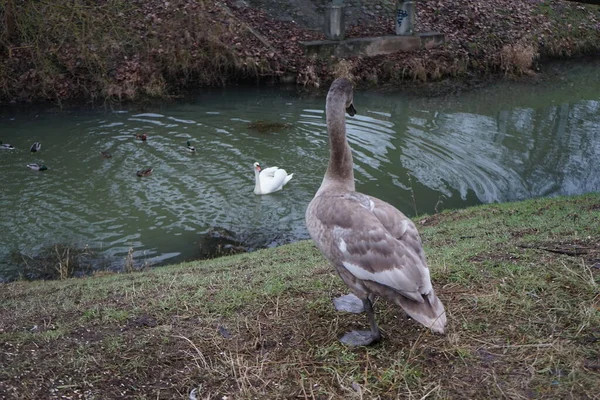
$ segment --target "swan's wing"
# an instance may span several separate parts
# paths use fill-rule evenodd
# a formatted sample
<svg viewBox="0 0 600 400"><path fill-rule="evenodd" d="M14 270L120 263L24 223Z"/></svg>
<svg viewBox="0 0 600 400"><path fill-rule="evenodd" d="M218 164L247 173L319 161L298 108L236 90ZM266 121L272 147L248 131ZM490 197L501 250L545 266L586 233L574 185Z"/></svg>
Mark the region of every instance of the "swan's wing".
<svg viewBox="0 0 600 400"><path fill-rule="evenodd" d="M292 178L293 177L293 173L288 175L287 175L283 183L283 185L287 184Z"/></svg>
<svg viewBox="0 0 600 400"><path fill-rule="evenodd" d="M385 226L375 212L376 204L370 197L356 192L340 195L322 195L325 204L317 208L317 217L331 233L331 252L335 257L348 271L361 280L370 280L393 289L408 298L420 303L424 302L424 296L433 291L427 265L421 256L422 250L420 242L399 240ZM385 213L382 208L378 214Z"/></svg>
<svg viewBox="0 0 600 400"><path fill-rule="evenodd" d="M273 177L275 173L279 168L275 166L273 167L271 167L265 168L260 171L261 177L261 179L263 175Z"/></svg>
<svg viewBox="0 0 600 400"><path fill-rule="evenodd" d="M281 169L277 169L273 176L260 176L260 181L261 189L263 193L271 193L280 190L283 186L285 180L287 176L285 170Z"/></svg>
<svg viewBox="0 0 600 400"><path fill-rule="evenodd" d="M424 251L423 251L421 238L415 225L407 216L390 204L372 196L367 196L373 203L373 213L388 231L397 239L405 243L417 253L425 264L426 263Z"/></svg>

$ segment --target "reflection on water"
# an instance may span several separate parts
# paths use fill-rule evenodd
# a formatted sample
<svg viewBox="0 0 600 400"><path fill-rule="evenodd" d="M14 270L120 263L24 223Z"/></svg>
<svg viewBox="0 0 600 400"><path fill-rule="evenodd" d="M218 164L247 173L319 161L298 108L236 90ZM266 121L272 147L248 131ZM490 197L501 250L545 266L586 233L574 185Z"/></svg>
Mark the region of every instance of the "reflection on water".
<svg viewBox="0 0 600 400"><path fill-rule="evenodd" d="M598 190L600 186L600 166L597 161L600 151L600 113L598 100L588 100L570 104L566 103L541 110L518 108L500 111L492 116L461 113L449 114L422 112L423 117L410 120L407 129L408 134L402 146L405 150L400 157L402 164L424 185L449 197L455 189L464 200L471 191L482 203L510 201L533 197L576 194Z"/></svg>
<svg viewBox="0 0 600 400"><path fill-rule="evenodd" d="M17 150L0 150L0 169L2 176L0 230L0 261L15 249L31 255L45 245L60 242L91 245L119 262L132 246L136 257L147 262L195 258L199 234L216 225L236 232L250 247L307 238L303 211L321 182L328 156L323 96L303 97L290 90L264 89L232 89L207 92L188 102L138 111L133 109L99 110L4 109L0 114L0 141L13 144ZM408 98L399 94L367 92L354 95L358 115L347 120L349 140L354 151L357 190L378 196L411 215L446 208L600 190L600 80L596 63L574 66L559 82L540 86L505 84L455 97L431 99ZM264 196L254 196L252 162L283 167L295 177L281 192ZM260 120L288 125L279 131L263 134L249 129L249 123ZM45 163L50 170L38 173L25 168L31 162ZM134 172L145 167L154 167L153 176L138 178ZM32 142L42 141L42 151L33 154L28 151ZM135 140L135 133L148 133L147 142ZM198 152L190 153L185 141L191 140ZM99 152L110 151L113 157L105 160Z"/></svg>

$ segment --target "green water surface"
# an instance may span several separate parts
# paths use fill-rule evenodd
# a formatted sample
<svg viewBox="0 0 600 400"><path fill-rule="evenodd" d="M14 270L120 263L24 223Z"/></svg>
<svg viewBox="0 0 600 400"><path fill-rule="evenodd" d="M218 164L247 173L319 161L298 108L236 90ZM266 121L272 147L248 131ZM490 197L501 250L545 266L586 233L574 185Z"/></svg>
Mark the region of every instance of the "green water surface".
<svg viewBox="0 0 600 400"><path fill-rule="evenodd" d="M122 264L129 248L133 248L136 261L150 263L170 262L197 257L199 236L213 226L226 227L252 248L307 238L303 211L319 186L327 163L328 149L323 96L302 94L291 88L230 88L205 91L190 100L141 109L129 105L117 109L97 108L7 108L0 110L0 140L15 146L16 150L0 150L0 172L2 179L0 195L0 277L11 266L7 258L12 251L33 255L46 245L60 242L91 246L116 265ZM458 95L430 98L372 91L355 93L356 116L347 118L348 137L354 154L357 189L392 203L409 215L483 203L511 201L534 197L577 194L600 190L600 62L568 63L556 77L540 84L503 82L481 90ZM295 176L281 192L264 196L253 195L254 178L252 165L256 160L265 166L280 166ZM282 124L269 133L251 129L249 124L259 121ZM33 162L46 164L49 171L32 171L25 166ZM135 171L149 166L155 169L151 176L138 178ZM28 149L35 140L43 143L40 153L30 153ZM190 139L198 151L190 153L184 145ZM135 139L135 133L147 133L146 143ZM100 151L111 151L111 159L101 158Z"/></svg>

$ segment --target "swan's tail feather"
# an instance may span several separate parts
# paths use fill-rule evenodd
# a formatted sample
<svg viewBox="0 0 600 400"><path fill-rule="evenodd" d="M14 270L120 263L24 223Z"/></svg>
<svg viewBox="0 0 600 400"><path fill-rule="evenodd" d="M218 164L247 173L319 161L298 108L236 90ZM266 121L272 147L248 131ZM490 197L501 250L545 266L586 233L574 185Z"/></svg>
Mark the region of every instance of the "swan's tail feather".
<svg viewBox="0 0 600 400"><path fill-rule="evenodd" d="M432 291L428 294L424 296L424 302L422 303L411 300L401 295L395 296L394 300L396 304L403 308L406 313L416 321L429 328L434 332L442 334L445 332L445 328L447 321L445 310L443 305L432 289Z"/></svg>
<svg viewBox="0 0 600 400"><path fill-rule="evenodd" d="M288 175L287 176L284 181L283 185L287 184L292 178L293 177L293 173Z"/></svg>

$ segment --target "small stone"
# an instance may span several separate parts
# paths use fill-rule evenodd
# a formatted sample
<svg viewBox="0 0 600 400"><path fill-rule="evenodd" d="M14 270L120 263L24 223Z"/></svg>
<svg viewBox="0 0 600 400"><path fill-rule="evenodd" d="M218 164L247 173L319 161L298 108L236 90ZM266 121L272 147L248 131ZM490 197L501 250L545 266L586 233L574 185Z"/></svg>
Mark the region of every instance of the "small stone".
<svg viewBox="0 0 600 400"><path fill-rule="evenodd" d="M223 326L219 326L218 328L218 332L225 338L231 338L232 335L229 330L228 330L224 327Z"/></svg>

